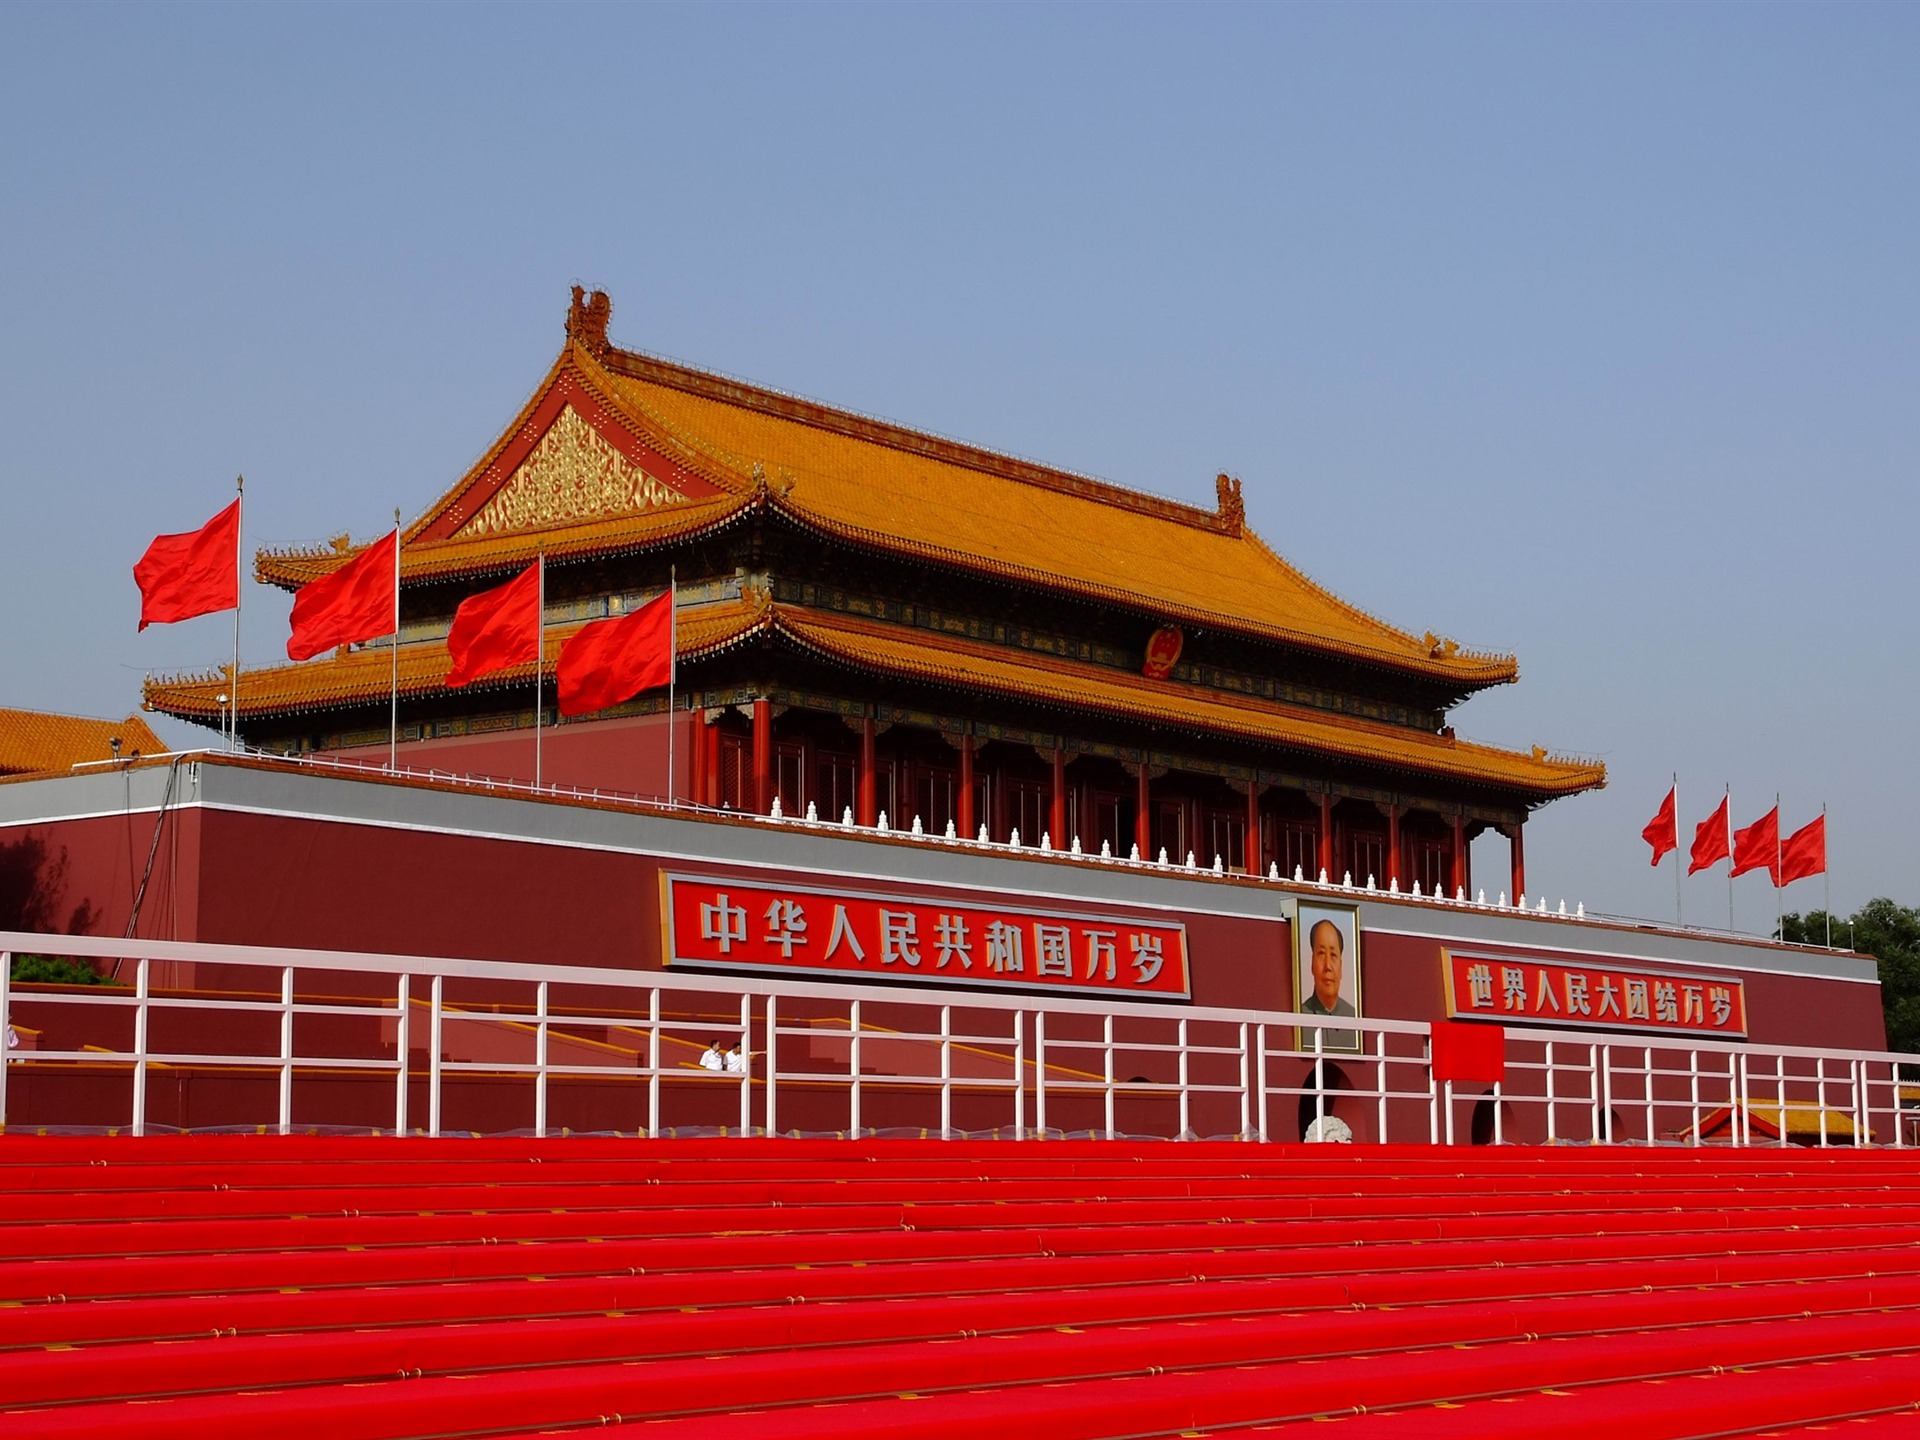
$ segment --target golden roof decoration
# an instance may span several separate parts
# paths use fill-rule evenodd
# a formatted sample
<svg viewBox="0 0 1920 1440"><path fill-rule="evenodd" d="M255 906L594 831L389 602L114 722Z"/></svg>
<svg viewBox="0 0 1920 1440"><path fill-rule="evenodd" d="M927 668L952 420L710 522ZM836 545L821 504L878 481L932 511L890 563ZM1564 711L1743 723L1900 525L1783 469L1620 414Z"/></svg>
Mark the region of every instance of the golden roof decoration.
<svg viewBox="0 0 1920 1440"><path fill-rule="evenodd" d="M457 532L461 537L481 537L509 531L541 529L644 512L658 508L689 503L689 496L662 482L627 457L569 403L562 410L510 478Z"/></svg>

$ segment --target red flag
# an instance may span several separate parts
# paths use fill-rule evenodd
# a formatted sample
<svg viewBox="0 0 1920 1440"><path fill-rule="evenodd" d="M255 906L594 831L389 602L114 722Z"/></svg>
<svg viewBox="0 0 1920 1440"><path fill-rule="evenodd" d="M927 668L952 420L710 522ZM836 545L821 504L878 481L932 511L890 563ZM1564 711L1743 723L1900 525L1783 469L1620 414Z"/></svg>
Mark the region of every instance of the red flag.
<svg viewBox="0 0 1920 1440"><path fill-rule="evenodd" d="M1826 869L1825 814L1788 836L1781 846L1779 884L1783 886L1795 880L1823 873Z"/></svg>
<svg viewBox="0 0 1920 1440"><path fill-rule="evenodd" d="M461 687L483 675L538 659L540 566L538 562L516 578L499 587L468 598L457 609L446 644L453 663L445 682L448 687Z"/></svg>
<svg viewBox="0 0 1920 1440"><path fill-rule="evenodd" d="M669 683L673 670L672 638L674 593L670 590L641 608L622 617L593 622L571 637L559 653L557 679L560 713L573 716L613 706L647 689Z"/></svg>
<svg viewBox="0 0 1920 1440"><path fill-rule="evenodd" d="M396 609L396 558L398 530L369 547L350 563L300 589L294 600L291 616L292 632L286 646L289 658L303 661L328 649L394 633Z"/></svg>
<svg viewBox="0 0 1920 1440"><path fill-rule="evenodd" d="M1677 820L1676 815L1677 785L1669 791L1656 814L1642 831L1643 837L1653 849L1652 865L1658 866L1664 856L1677 848Z"/></svg>
<svg viewBox="0 0 1920 1440"><path fill-rule="evenodd" d="M238 499L195 532L156 536L132 571L142 597L140 631L153 623L171 623L239 606L238 574L240 503Z"/></svg>
<svg viewBox="0 0 1920 1440"><path fill-rule="evenodd" d="M1485 1024L1436 1021L1431 1026L1431 1066L1435 1082L1500 1083L1504 1078L1505 1027Z"/></svg>
<svg viewBox="0 0 1920 1440"><path fill-rule="evenodd" d="M1709 818L1697 827L1690 854L1689 874L1695 873L1730 855L1728 840L1729 830L1729 799L1725 798Z"/></svg>
<svg viewBox="0 0 1920 1440"><path fill-rule="evenodd" d="M1765 869L1776 886L1780 883L1778 873L1779 856L1778 805L1755 822L1736 832L1733 843L1731 876L1737 876L1756 869Z"/></svg>

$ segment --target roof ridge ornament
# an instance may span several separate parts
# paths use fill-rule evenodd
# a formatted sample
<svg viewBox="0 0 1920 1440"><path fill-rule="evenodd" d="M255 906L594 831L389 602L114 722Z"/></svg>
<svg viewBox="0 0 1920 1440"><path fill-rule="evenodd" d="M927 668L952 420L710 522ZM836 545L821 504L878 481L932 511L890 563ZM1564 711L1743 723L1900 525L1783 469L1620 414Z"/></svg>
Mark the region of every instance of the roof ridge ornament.
<svg viewBox="0 0 1920 1440"><path fill-rule="evenodd" d="M1221 472L1216 479L1218 503L1217 512L1225 528L1236 537L1244 532L1246 519L1241 480Z"/></svg>
<svg viewBox="0 0 1920 1440"><path fill-rule="evenodd" d="M566 324L566 333L570 341L597 359L604 359L612 348L608 336L612 307L609 295L604 290L594 290L590 295L576 283L572 288L572 300Z"/></svg>

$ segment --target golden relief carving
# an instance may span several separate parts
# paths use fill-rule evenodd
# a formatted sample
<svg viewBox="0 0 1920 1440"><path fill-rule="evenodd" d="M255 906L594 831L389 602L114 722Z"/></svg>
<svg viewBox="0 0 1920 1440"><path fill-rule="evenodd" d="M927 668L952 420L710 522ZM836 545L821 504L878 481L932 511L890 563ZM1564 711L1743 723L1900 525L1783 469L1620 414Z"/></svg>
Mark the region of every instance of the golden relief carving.
<svg viewBox="0 0 1920 1440"><path fill-rule="evenodd" d="M621 453L569 405L563 408L552 425L509 480L458 533L467 537L564 525L607 516L640 512L688 502L686 496L654 477Z"/></svg>

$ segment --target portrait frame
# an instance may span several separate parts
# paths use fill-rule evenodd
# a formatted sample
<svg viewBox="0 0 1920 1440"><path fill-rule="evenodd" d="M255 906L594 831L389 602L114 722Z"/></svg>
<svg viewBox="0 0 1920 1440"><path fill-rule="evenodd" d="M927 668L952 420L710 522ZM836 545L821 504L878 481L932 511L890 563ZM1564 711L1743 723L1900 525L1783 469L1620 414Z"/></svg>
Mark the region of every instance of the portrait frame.
<svg viewBox="0 0 1920 1440"><path fill-rule="evenodd" d="M1358 905L1301 899L1293 918L1292 990L1294 1012L1305 1013L1302 1008L1314 993L1312 933L1322 923L1331 923L1341 937L1342 973L1337 999L1351 1004L1355 1019L1365 1018L1362 990L1362 936ZM1325 1030L1320 1031L1322 1054L1359 1054L1363 1046L1359 1031ZM1300 1026L1297 1030L1297 1048L1305 1053L1312 1053L1315 1029Z"/></svg>

